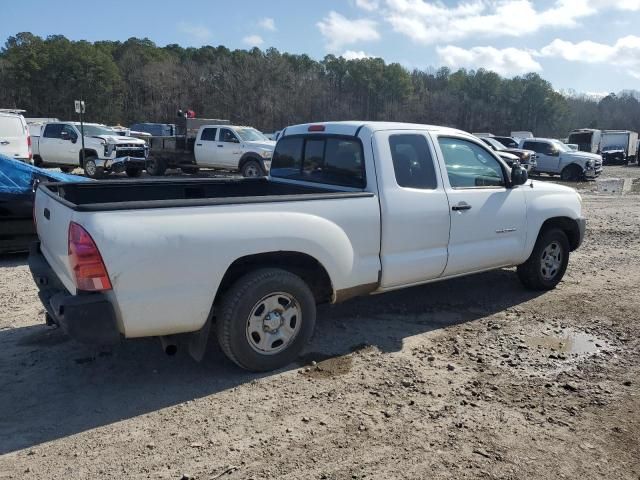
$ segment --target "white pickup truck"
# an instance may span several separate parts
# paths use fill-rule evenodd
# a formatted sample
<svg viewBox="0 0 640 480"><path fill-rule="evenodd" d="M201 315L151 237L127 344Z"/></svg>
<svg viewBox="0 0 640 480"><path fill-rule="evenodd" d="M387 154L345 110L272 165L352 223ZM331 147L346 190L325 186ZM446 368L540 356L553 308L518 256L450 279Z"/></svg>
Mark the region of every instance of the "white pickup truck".
<svg viewBox="0 0 640 480"><path fill-rule="evenodd" d="M33 155L34 163L38 166L51 166L60 167L63 172L69 172L78 167L83 168L86 175L91 178L96 179L101 178L111 172L118 173L124 171L131 177L138 177L144 169L148 150L145 141L137 138L121 136L111 129L102 125L85 123L83 127L84 131L84 151L83 153L80 129L80 124L76 122L51 122L43 125L40 137L34 137L33 146Z"/></svg>
<svg viewBox="0 0 640 480"><path fill-rule="evenodd" d="M225 354L242 368L258 371L276 369L294 360L313 333L317 303L339 302L358 295L378 293L503 267L518 266L518 276L526 287L543 290L554 288L565 274L570 252L581 245L585 229L580 196L570 187L528 180L526 171L516 164L512 170L477 138L455 129L414 124L363 122L336 122L289 126L278 140L269 177L252 179L198 179L41 184L36 194L35 215L40 242L31 248L30 267L49 321L60 325L80 341L106 344L125 338L160 336L168 353L184 342L193 356L201 359L212 324Z"/></svg>
<svg viewBox="0 0 640 480"><path fill-rule="evenodd" d="M577 181L597 178L602 172L602 159L601 155L583 151L575 151L563 143L558 140L546 138L529 138L521 141L520 148L534 151L537 156L534 172L552 175L560 175L561 179L565 181Z"/></svg>

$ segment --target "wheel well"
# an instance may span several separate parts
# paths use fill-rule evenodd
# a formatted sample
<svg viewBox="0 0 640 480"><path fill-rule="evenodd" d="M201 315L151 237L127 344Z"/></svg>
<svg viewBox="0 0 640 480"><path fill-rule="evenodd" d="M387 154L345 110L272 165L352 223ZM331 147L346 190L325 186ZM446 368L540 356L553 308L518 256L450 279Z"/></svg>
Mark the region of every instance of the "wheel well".
<svg viewBox="0 0 640 480"><path fill-rule="evenodd" d="M309 255L297 252L279 251L246 256L236 260L227 270L221 282L216 298L216 303L223 293L227 290L243 275L259 268L279 268L290 272L302 278L307 284L313 293L317 303L331 302L333 290L330 278L326 270L316 259Z"/></svg>
<svg viewBox="0 0 640 480"><path fill-rule="evenodd" d="M584 170L584 168L580 165L576 163L570 163L569 165L565 166L563 170L566 169L571 168L576 169L576 168L580 170L582 173Z"/></svg>
<svg viewBox="0 0 640 480"><path fill-rule="evenodd" d="M579 247L580 239L580 232L579 227L576 221L568 217L555 217L545 221L540 230L540 234L545 231L553 228L557 228L563 231L567 236L572 251Z"/></svg>
<svg viewBox="0 0 640 480"><path fill-rule="evenodd" d="M85 158L89 156L98 156L96 151L94 150L84 148L84 154ZM84 167L83 163L83 159L82 148L79 152L79 159L78 157L80 167Z"/></svg>

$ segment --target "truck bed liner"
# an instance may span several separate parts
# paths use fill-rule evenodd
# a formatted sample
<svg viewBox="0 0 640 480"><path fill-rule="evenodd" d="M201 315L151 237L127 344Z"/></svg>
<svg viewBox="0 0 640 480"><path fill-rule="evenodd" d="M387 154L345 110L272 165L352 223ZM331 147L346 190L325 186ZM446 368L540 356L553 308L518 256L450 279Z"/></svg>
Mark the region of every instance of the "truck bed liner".
<svg viewBox="0 0 640 480"><path fill-rule="evenodd" d="M326 187L311 187L270 181L264 178L252 179L181 179L129 181L107 181L84 183L43 183L40 188L48 195L76 211L99 211L181 207L250 203L279 202L373 196L371 192L347 192Z"/></svg>

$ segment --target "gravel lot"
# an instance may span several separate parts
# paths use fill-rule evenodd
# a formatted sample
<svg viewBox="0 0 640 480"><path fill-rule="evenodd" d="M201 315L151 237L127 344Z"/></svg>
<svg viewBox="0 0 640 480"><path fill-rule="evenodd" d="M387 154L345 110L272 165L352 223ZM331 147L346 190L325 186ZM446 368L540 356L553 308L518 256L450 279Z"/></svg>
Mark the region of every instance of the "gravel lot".
<svg viewBox="0 0 640 480"><path fill-rule="evenodd" d="M621 197L594 193L595 183L579 184L589 224L586 241L572 257L566 277L556 290L539 295L522 289L512 268L321 308L314 339L299 364L273 374L255 375L240 371L225 359L215 344L201 364L194 363L184 351L167 358L156 340L128 341L110 352L97 352L70 340L58 330L43 325L43 313L23 255L0 258L0 478L52 478L341 479L450 478L543 479L572 478L640 479L640 297L634 296L640 280L640 167L607 167L604 176L635 178L633 191Z"/></svg>

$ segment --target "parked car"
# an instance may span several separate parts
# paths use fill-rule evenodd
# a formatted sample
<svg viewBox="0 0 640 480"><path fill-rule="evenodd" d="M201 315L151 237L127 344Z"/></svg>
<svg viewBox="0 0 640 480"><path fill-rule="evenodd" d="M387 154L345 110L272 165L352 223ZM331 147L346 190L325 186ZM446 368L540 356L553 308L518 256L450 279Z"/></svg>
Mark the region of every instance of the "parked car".
<svg viewBox="0 0 640 480"><path fill-rule="evenodd" d="M60 324L70 335L88 343L109 344L125 338L159 336L172 353L184 341L194 357L201 358L212 327L226 356L241 367L258 372L278 368L296 359L314 330L317 303L338 303L355 296L379 293L517 264L518 277L526 287L541 291L554 288L564 275L571 252L580 246L585 228L580 196L571 188L547 182L531 182L520 165L511 169L482 142L466 132L444 127L384 122L330 122L286 127L276 147L269 178L99 182L88 185L39 185L35 211L40 244L31 251L29 263L50 321Z"/></svg>
<svg viewBox="0 0 640 480"><path fill-rule="evenodd" d="M22 114L23 110L0 109L0 154L23 162L32 163L32 144L28 126Z"/></svg>
<svg viewBox="0 0 640 480"><path fill-rule="evenodd" d="M629 162L627 162L626 151L622 145L608 145L603 148L601 152L602 160L604 165L613 165L611 164L625 165Z"/></svg>
<svg viewBox="0 0 640 480"><path fill-rule="evenodd" d="M602 171L602 159L600 155L584 152L578 152L574 151L558 140L545 138L534 138L521 141L521 148L534 151L537 155L537 165L535 169L535 173L544 173L554 175L560 175L562 180L567 181L578 181L584 179L593 179L600 175Z"/></svg>
<svg viewBox="0 0 640 480"><path fill-rule="evenodd" d="M266 175L270 166L272 154L276 142L268 139L260 132L252 127L228 125L224 124L201 125L192 138L186 137L164 138L151 138L151 151L146 170L152 175L164 175L167 168L180 168L186 173L195 173L201 168L209 168L218 169L241 173L245 177L256 177Z"/></svg>
<svg viewBox="0 0 640 480"><path fill-rule="evenodd" d="M499 142L503 144L505 147L510 148L518 148L519 144L517 140L512 137L506 136L493 136L494 139Z"/></svg>
<svg viewBox="0 0 640 480"><path fill-rule="evenodd" d="M578 150L583 152L596 153L600 152L600 143L602 134L601 130L588 128L574 129L569 135L566 143L574 144L578 145Z"/></svg>
<svg viewBox="0 0 640 480"><path fill-rule="evenodd" d="M636 132L624 130L603 130L600 142L600 152L602 153L603 161L608 163L612 161L618 163L626 164L630 161L636 162L637 155L638 133Z"/></svg>
<svg viewBox="0 0 640 480"><path fill-rule="evenodd" d="M536 153L530 150L526 150L517 148L507 148L493 137L482 137L481 140L500 155L507 163L511 168L515 159L529 172L535 168L537 164L536 159ZM508 154L511 158L504 156Z"/></svg>
<svg viewBox="0 0 640 480"><path fill-rule="evenodd" d="M41 169L10 158L0 154L0 254L28 251L29 245L37 239L33 218L34 198L34 188L39 181L65 182L87 180L82 177L72 176Z"/></svg>
<svg viewBox="0 0 640 480"><path fill-rule="evenodd" d="M37 166L48 167L52 166L61 168L62 172L70 172L79 167L83 168L85 173L89 178L96 179L102 178L112 172L119 173L125 171L129 177L138 177L144 169L148 150L146 143L140 139L118 135L110 128L102 125L88 123L84 124L84 151L83 153L80 129L80 124L76 122L52 122L44 125L41 136L34 144L34 161Z"/></svg>

